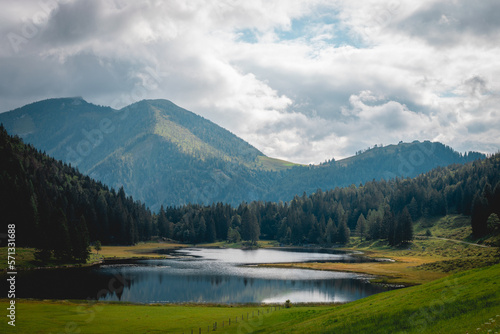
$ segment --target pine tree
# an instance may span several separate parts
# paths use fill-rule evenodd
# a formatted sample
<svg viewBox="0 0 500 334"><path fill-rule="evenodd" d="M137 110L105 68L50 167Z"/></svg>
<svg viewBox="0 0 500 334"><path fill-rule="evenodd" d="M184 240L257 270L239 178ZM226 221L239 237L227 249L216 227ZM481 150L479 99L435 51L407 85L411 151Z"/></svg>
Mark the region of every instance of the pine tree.
<svg viewBox="0 0 500 334"><path fill-rule="evenodd" d="M207 229L205 218L202 216L201 216L198 221L198 226L196 234L196 238L195 242L198 243L204 241Z"/></svg>
<svg viewBox="0 0 500 334"><path fill-rule="evenodd" d="M54 243L52 247L55 257L60 260L67 260L71 259L72 255L71 241L70 236L68 229L66 216L61 209L57 209L53 221L54 226L53 235L57 243Z"/></svg>
<svg viewBox="0 0 500 334"><path fill-rule="evenodd" d="M72 254L73 258L79 262L86 262L90 254L89 241L89 235L85 218L83 214L71 227Z"/></svg>
<svg viewBox="0 0 500 334"><path fill-rule="evenodd" d="M169 237L169 223L163 206L161 206L160 211L157 217L157 221L158 235L161 237Z"/></svg>
<svg viewBox="0 0 500 334"><path fill-rule="evenodd" d="M328 222L326 228L326 239L327 243L332 244L336 242L337 242L337 228L334 222L330 217L328 220Z"/></svg>
<svg viewBox="0 0 500 334"><path fill-rule="evenodd" d="M397 232L397 226L396 221L394 215L391 210L387 207L386 206L384 213L384 215L382 221L382 226L384 226L385 236L389 244L389 245L394 246L400 243L400 237L398 237Z"/></svg>
<svg viewBox="0 0 500 334"><path fill-rule="evenodd" d="M260 228L256 217L252 210L247 207L246 206L243 212L241 225L242 237L245 241L246 240L250 241L255 244L259 239L260 232Z"/></svg>
<svg viewBox="0 0 500 334"><path fill-rule="evenodd" d="M350 240L350 230L347 225L344 219L339 223L338 232L338 238L337 238L339 243L344 244L348 243Z"/></svg>
<svg viewBox="0 0 500 334"><path fill-rule="evenodd" d="M407 207L405 207L399 217L398 222L398 229L400 232L400 237L398 236L400 238L399 243L406 244L406 243L410 243L413 239L413 226L411 216Z"/></svg>
<svg viewBox="0 0 500 334"><path fill-rule="evenodd" d="M365 218L363 214L361 214L358 219L357 221L356 228L356 233L361 239L361 240L366 236L367 230L367 223Z"/></svg>
<svg viewBox="0 0 500 334"><path fill-rule="evenodd" d="M474 196L471 212L471 223L473 235L478 238L484 236L487 232L487 219L489 215L488 212L488 202L481 194L477 193Z"/></svg>
<svg viewBox="0 0 500 334"><path fill-rule="evenodd" d="M216 239L216 231L215 222L212 217L208 221L206 235L206 241L209 242L214 242Z"/></svg>

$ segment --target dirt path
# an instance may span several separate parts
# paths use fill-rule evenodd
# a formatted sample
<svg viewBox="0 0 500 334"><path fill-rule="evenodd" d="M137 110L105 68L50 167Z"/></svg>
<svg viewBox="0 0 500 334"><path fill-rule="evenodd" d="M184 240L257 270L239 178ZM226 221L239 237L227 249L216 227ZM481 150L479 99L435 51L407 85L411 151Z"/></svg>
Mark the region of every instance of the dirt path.
<svg viewBox="0 0 500 334"><path fill-rule="evenodd" d="M429 237L431 238L443 240L455 242L460 243L476 246L485 248L491 246L484 245L473 243L463 241L454 239L451 239L439 237Z"/></svg>

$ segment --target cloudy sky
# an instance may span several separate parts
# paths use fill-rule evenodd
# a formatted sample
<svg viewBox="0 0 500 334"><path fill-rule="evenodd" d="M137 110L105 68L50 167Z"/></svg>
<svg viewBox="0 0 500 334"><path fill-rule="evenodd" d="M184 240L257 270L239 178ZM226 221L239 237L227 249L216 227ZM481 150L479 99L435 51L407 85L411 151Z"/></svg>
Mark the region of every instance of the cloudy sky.
<svg viewBox="0 0 500 334"><path fill-rule="evenodd" d="M387 1L311 0L192 0L141 1L137 0L0 0L0 113L39 100L53 97L80 96L93 103L119 108L142 99L164 98L215 122L243 138L268 155L302 163L318 163L333 157L339 159L376 144L388 145L402 141L425 140L440 141L462 152L472 150L492 153L500 150L500 2L495 0L467 1Z"/></svg>

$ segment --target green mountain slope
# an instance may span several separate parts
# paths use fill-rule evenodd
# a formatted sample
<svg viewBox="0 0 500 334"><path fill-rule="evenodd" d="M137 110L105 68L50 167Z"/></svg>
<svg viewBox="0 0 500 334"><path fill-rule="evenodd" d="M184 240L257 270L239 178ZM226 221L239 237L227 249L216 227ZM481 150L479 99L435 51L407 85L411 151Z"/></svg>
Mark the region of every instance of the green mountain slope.
<svg viewBox="0 0 500 334"><path fill-rule="evenodd" d="M416 141L412 143L403 143L381 147L376 147L365 152L349 158L337 161L333 161L315 166L307 166L297 167L287 171L286 177L276 181L266 195L266 199L274 201L289 197L291 193L300 195L304 192L310 194L320 189L325 190L359 184L374 180L389 180L398 177L414 177L437 167L442 167L457 163L461 164L486 157L482 154L473 152L463 155L440 143L424 142Z"/></svg>
<svg viewBox="0 0 500 334"><path fill-rule="evenodd" d="M209 203L213 201L237 202L260 198L262 181L255 180L255 170L259 171L263 154L252 146L228 131L205 119L164 100L141 101L119 110L93 105L80 98L67 98L41 101L0 115L0 121L10 133L19 135L27 142L55 157L76 166L82 172L115 188L124 187L126 192L145 202L156 210L162 204L172 205L192 202Z"/></svg>
<svg viewBox="0 0 500 334"><path fill-rule="evenodd" d="M478 154L463 156L439 143L419 142L375 148L351 158L316 166L305 166L267 157L248 143L221 127L166 100L144 100L118 110L89 103L79 97L41 101L1 114L0 119L9 133L19 135L26 142L54 157L75 166L82 172L114 188L124 187L125 191L157 211L161 205L180 205L190 203L201 203L208 204L220 201L236 205L244 201L261 200L291 200L295 194L311 193L320 188L325 190L384 178L388 179L398 176L415 176L437 166L444 166L454 163L462 163L485 156Z"/></svg>

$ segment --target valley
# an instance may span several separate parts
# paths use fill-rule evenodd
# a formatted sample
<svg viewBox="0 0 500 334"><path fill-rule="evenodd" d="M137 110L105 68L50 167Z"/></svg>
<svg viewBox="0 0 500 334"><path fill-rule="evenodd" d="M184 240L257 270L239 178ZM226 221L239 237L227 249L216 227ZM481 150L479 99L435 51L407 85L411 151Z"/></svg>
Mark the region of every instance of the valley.
<svg viewBox="0 0 500 334"><path fill-rule="evenodd" d="M28 106L14 122L56 109L80 113L91 119L103 111L107 116L97 124L99 131L85 131L86 140L95 144L87 156L92 178L80 172L69 163L52 158L32 144L27 145L18 137L11 137L2 125L0 148L2 168L0 201L6 224L16 224L18 281L17 313L29 312L33 321L54 311L58 315L40 332L53 331L64 321L77 330L102 333L118 328L118 314L143 314L121 331L142 331L146 317L149 329L159 325L166 331L212 328L222 315L228 319L242 313L241 324L224 330L228 332L246 330L252 332L311 332L364 330L367 319L383 332L394 326L424 332L452 326L453 322L469 316L474 319L495 313L499 296L493 292L498 261L500 180L498 154L487 157L471 152L463 155L439 143L417 142L375 147L353 157L312 166L303 166L267 157L243 141L210 123L164 100L144 101L124 110L123 119L111 120L118 112L72 99L48 101ZM118 191L95 178L100 167L112 176L135 184L158 201L160 191L169 196L184 196L188 205L153 205L153 209L120 186ZM118 131L117 121L127 121L134 111L150 115L150 123L133 122L121 135L126 144L115 146L103 140L106 132ZM69 122L53 133L54 142L80 144ZM462 282L450 298L436 293L451 282ZM309 258L270 260L273 254L311 254ZM166 177L178 178L180 172L186 179L171 188L160 185ZM446 298L438 316L428 318L436 299ZM211 201L214 194L239 199L237 204ZM170 310L184 320L166 324L164 310ZM32 332L36 322L17 318L24 332ZM246 255L269 252L257 261L244 261ZM152 177L152 167L173 172ZM405 295L426 296L409 305ZM23 133L27 140L37 132L34 127ZM91 153L103 145L112 145L93 157ZM85 314L100 318L97 323L81 317ZM269 321L262 324L261 309L269 316ZM145 180L155 180L152 194ZM0 248L0 255L7 256L7 248ZM470 304L457 303L455 295ZM254 315L244 321L245 311ZM235 146L219 144L233 141ZM40 134L45 141L52 136ZM473 313L480 306L482 314Z"/></svg>

